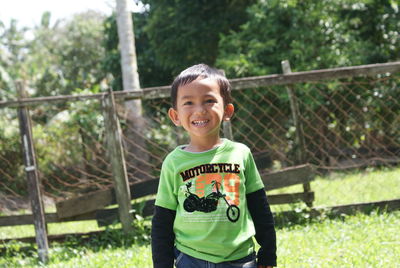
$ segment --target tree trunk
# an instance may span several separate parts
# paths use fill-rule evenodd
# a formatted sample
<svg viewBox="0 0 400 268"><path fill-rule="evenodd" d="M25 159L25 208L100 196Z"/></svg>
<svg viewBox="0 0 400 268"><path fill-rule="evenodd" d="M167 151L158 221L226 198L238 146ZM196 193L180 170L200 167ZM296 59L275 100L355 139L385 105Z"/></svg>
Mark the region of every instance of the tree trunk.
<svg viewBox="0 0 400 268"><path fill-rule="evenodd" d="M146 145L144 137L145 126L145 122L142 111L142 103L141 99L125 101L125 113L124 115L128 126L124 130L124 134L126 139L124 143L126 150L126 158L128 173L130 180L140 180L148 178L150 169L149 164L149 156L145 149ZM131 13L128 9L128 0L117 0L117 20L119 43L121 58L121 63L123 82L123 91L132 90L140 91L139 75L137 69L137 61L135 49L135 45L133 25Z"/></svg>

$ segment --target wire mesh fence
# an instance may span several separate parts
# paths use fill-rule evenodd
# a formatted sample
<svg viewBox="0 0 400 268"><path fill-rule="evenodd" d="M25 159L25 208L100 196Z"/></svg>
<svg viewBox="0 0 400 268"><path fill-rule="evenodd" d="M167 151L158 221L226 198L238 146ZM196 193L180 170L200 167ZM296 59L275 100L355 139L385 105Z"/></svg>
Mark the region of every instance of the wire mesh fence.
<svg viewBox="0 0 400 268"><path fill-rule="evenodd" d="M306 162L313 163L321 174L327 170L334 170L384 164L398 163L400 154L400 130L399 126L400 114L400 93L398 85L399 75L381 75L374 77L351 78L296 84L291 86L296 95L299 106L300 123L302 128L300 134L305 141L305 148L299 148L299 144L296 140L296 131L286 87L280 86L234 91L234 97L237 109L235 117L232 123L233 127L234 138L249 145L254 152L267 151L270 155L271 167L283 167L295 165L298 161L296 157L296 150L304 150Z"/></svg>
<svg viewBox="0 0 400 268"><path fill-rule="evenodd" d="M304 79L299 82L287 81L283 78L276 78L281 82L268 85L256 85L252 82L243 83L246 79L232 80L235 114L232 120L233 139L248 145L255 154L262 153L267 156L264 160L268 171L277 170L304 162L312 163L320 175L330 171L381 165L397 165L400 159L400 100L400 71L389 73L383 70L363 75L348 75L344 78ZM45 195L56 200L60 200L108 188L113 185L107 139L102 98L86 99L66 100L56 103L41 101L29 105L33 126L33 135L41 182ZM120 124L127 172L130 183L158 177L163 159L176 145L188 143L188 136L184 131L171 123L167 113L170 106L170 98L161 93L169 90L148 90L136 103L140 103L143 113L133 115L122 98L117 98L117 112ZM0 198L10 200L17 198L27 198L25 178L18 127L17 106L3 105L0 111ZM298 123L294 122L288 89L294 92L298 106ZM298 157L299 153L303 154L303 159ZM303 138L304 146L299 143Z"/></svg>

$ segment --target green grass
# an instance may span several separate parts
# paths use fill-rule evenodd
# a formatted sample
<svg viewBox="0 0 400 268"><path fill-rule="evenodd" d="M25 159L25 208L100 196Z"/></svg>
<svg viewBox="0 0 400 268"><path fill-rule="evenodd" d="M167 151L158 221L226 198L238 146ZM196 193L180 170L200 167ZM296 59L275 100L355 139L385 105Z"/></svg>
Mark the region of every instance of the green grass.
<svg viewBox="0 0 400 268"><path fill-rule="evenodd" d="M302 218L302 213L298 214L299 220L277 226L278 250L278 261L279 267L400 267L398 260L400 253L400 211L388 213L373 212L369 215L360 214L333 219L325 215L315 219ZM87 241L71 239L64 243L52 243L50 249L50 261L46 266L37 262L37 251L33 245L13 241L0 247L3 251L0 257L0 267L137 267L152 267L149 240L149 227L150 221L140 219L135 222L137 233L128 237L124 236L119 230L112 229ZM371 170L362 172L338 173L325 177L318 177L310 184L316 196L314 206L329 206L360 202L369 202L390 199L400 198L400 168L394 169ZM99 229L95 221L85 221L57 224L49 224L49 234L80 232L87 232ZM0 238L7 238L29 236L34 236L33 226L0 227ZM302 186L295 186L270 192L267 194L302 191ZM303 205L295 206L272 206L276 211L303 207Z"/></svg>
<svg viewBox="0 0 400 268"><path fill-rule="evenodd" d="M324 177L318 176L311 183L311 188L315 193L315 197L314 206L332 206L355 203L380 201L400 198L400 168L394 169L385 168L381 170L375 170L371 169L366 171L333 173ZM276 190L270 191L267 194L303 192L302 185L296 185ZM291 206L286 205L282 206L272 206L273 211L279 211L291 209Z"/></svg>
<svg viewBox="0 0 400 268"><path fill-rule="evenodd" d="M382 214L374 213L371 215L365 215L361 214L347 217L343 220L335 219L302 226L285 227L277 231L278 243L278 252L280 267L400 267L399 261L400 251L400 234L399 230L400 218L400 212L398 211L388 214Z"/></svg>
<svg viewBox="0 0 400 268"><path fill-rule="evenodd" d="M400 233L398 229L400 222L400 211L389 213L373 213L369 215L361 214L335 219L313 220L307 224L277 227L278 251L278 261L279 267L400 267L398 263L398 256L400 256ZM151 250L148 240L134 242L118 233L110 232L83 244L75 240L60 244L52 244L50 251L51 259L46 267L144 267L152 267L151 260ZM36 251L32 248L27 250L21 248L25 244L14 242L9 244L7 253L0 258L0 267L38 267L43 266L38 263Z"/></svg>

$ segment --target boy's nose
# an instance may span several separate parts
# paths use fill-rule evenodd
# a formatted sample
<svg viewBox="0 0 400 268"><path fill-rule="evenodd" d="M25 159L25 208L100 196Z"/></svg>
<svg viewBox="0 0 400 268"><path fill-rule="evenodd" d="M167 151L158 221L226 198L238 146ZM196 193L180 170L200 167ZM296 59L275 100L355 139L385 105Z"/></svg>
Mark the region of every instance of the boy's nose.
<svg viewBox="0 0 400 268"><path fill-rule="evenodd" d="M195 113L202 114L204 114L206 111L205 107L202 105L198 105L197 107L196 105Z"/></svg>

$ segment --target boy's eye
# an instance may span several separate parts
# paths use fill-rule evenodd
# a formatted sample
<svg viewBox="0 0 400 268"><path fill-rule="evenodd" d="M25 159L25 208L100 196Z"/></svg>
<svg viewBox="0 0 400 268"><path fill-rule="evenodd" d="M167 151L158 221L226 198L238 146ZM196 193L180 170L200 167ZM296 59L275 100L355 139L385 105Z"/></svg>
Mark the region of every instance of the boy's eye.
<svg viewBox="0 0 400 268"><path fill-rule="evenodd" d="M208 99L207 101L206 99L206 103L216 103L216 100L212 99Z"/></svg>
<svg viewBox="0 0 400 268"><path fill-rule="evenodd" d="M183 105L191 105L194 103L191 101L186 101L186 103L185 101Z"/></svg>

